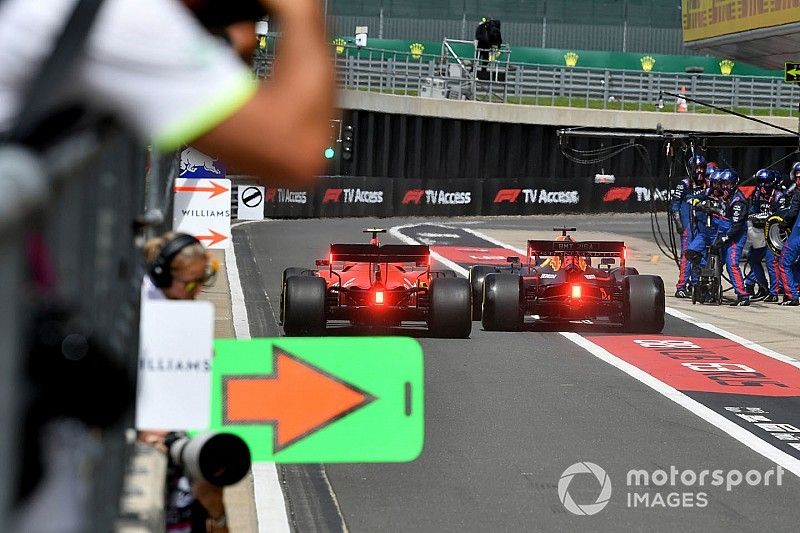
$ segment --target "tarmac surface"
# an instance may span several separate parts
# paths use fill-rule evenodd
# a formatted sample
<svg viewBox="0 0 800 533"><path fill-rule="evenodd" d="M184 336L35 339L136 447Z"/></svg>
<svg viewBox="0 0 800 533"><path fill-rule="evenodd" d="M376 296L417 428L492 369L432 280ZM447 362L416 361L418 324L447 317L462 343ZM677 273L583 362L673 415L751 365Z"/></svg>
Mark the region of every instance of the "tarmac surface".
<svg viewBox="0 0 800 533"><path fill-rule="evenodd" d="M463 245L524 247L526 239L553 238L553 226L578 226L578 240L625 240L632 250L631 264L642 272L661 275L667 287L667 307L672 309L662 335L646 338L695 343L746 362L715 376L714 387L679 366L647 365L652 357L635 352L631 337L591 325L572 324L565 328L531 328L519 333L486 332L474 321L470 340L427 338L424 332L416 335L425 353L426 436L423 454L413 463L289 466L280 468L291 526L298 531L333 531L626 530L785 531L797 529L800 481L794 472L784 471L777 486L778 463L800 470L800 450L788 445L800 430L800 370L789 360L769 351L800 359L795 333L800 321L797 310L762 303L746 308L699 306L672 297L677 269L654 244L648 214L582 217L516 217L481 219L334 219L245 223L234 230L237 261L253 337L280 335L277 319L282 269L292 266L312 267L316 258L325 257L330 242L364 242L361 228L407 226L383 237L383 242L427 242L446 251ZM681 481L681 472L758 471L761 483L729 487ZM720 392L718 384L731 384L739 371L749 376L745 393ZM567 468L583 461L600 466L608 476L596 478L586 470L573 476ZM593 504L608 502L595 515L579 517L566 509L564 493L589 515ZM653 473L653 483L647 487L629 484L632 469ZM752 350L717 327L769 349ZM659 470L679 473L663 485L654 483ZM774 471L768 486L762 481L767 471ZM765 426L765 419L781 427Z"/></svg>

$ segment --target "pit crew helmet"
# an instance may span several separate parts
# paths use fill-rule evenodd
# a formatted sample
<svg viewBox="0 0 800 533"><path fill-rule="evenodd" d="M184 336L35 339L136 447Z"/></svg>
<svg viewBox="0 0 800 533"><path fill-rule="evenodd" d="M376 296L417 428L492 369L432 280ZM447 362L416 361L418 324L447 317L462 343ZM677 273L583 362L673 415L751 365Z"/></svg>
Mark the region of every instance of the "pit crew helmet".
<svg viewBox="0 0 800 533"><path fill-rule="evenodd" d="M755 177L758 190L762 197L767 197L771 195L779 179L779 175L776 171L767 169L761 169L756 172Z"/></svg>
<svg viewBox="0 0 800 533"><path fill-rule="evenodd" d="M790 174L790 179L796 183L796 182L800 181L800 162L797 162L793 164Z"/></svg>
<svg viewBox="0 0 800 533"><path fill-rule="evenodd" d="M738 173L732 169L726 169L720 173L719 178L720 188L723 198L728 199L732 196L738 185L739 181Z"/></svg>
<svg viewBox="0 0 800 533"><path fill-rule="evenodd" d="M711 196L719 198L721 197L721 180L722 170L718 170L711 174L709 180L709 184L708 184Z"/></svg>
<svg viewBox="0 0 800 533"><path fill-rule="evenodd" d="M706 179L707 163L705 159L702 155L697 154L689 158L688 163L692 180L695 187L700 188L704 188L706 185Z"/></svg>

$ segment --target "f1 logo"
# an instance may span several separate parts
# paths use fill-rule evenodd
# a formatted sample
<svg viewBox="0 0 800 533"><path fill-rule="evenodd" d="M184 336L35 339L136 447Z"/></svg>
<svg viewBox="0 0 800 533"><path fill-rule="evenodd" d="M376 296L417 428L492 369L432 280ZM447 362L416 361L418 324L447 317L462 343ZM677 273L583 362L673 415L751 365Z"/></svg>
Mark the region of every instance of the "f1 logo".
<svg viewBox="0 0 800 533"><path fill-rule="evenodd" d="M328 188L326 191L322 202L323 204L331 202L335 203L339 203L341 200L343 189Z"/></svg>
<svg viewBox="0 0 800 533"><path fill-rule="evenodd" d="M517 200L522 190L520 189L500 189L497 193L494 199L495 204L504 202L515 203Z"/></svg>
<svg viewBox="0 0 800 533"><path fill-rule="evenodd" d="M268 202L275 202L276 200L277 189L273 188L268 188L265 192L265 201Z"/></svg>
<svg viewBox="0 0 800 533"><path fill-rule="evenodd" d="M404 205L411 204L411 203L419 205L425 192L423 189L411 189L406 192L403 199L401 203Z"/></svg>
<svg viewBox="0 0 800 533"><path fill-rule="evenodd" d="M603 198L603 202L626 201L630 198L632 194L634 189L631 187L612 187L604 194Z"/></svg>

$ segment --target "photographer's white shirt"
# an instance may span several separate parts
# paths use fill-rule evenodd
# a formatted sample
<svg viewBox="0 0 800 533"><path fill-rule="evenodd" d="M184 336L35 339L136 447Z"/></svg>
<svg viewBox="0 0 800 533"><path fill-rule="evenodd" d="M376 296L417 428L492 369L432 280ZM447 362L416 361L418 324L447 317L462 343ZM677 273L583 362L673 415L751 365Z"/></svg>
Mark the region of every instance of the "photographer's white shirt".
<svg viewBox="0 0 800 533"><path fill-rule="evenodd" d="M171 150L209 130L236 111L254 95L257 85L247 66L225 45L202 28L190 12L176 0L105 0L95 20L82 57L77 59L70 75L61 85L52 89L60 103L78 103L112 114L141 135L147 141L153 140L161 150ZM28 86L51 51L78 0L3 0L0 4L0 132L10 129L22 103Z"/></svg>

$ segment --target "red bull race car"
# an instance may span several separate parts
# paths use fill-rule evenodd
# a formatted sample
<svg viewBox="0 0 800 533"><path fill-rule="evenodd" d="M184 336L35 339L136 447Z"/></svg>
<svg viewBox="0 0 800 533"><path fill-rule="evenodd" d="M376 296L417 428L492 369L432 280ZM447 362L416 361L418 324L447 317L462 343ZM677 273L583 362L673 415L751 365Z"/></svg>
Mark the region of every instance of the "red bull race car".
<svg viewBox="0 0 800 533"><path fill-rule="evenodd" d="M470 289L467 279L457 278L452 271L432 271L428 245L405 245L381 244L376 236L386 230L373 228L364 231L373 234L370 244L331 244L328 258L315 261L317 268L311 269L294 267L284 270L281 299L281 320L286 335L323 335L331 322L344 321L355 326L388 328L409 322L424 323L432 335L441 337L468 338L472 327Z"/></svg>
<svg viewBox="0 0 800 533"><path fill-rule="evenodd" d="M664 327L665 299L663 280L659 276L639 274L637 269L626 267L626 249L623 241L575 241L566 234L576 228L553 228L563 233L556 241L530 240L527 245L527 264L521 265L518 258L510 258L509 266L473 266L470 270L470 281L473 291L480 290L482 304L480 310L473 309L473 317L480 318L484 329L512 331L522 329L526 316L546 321L589 321L600 324L618 325L628 332L659 333ZM598 267L593 266L593 262L599 260Z"/></svg>

